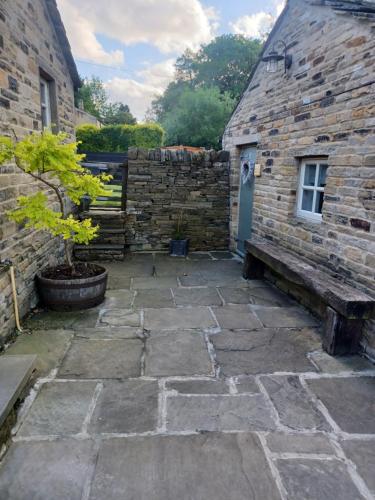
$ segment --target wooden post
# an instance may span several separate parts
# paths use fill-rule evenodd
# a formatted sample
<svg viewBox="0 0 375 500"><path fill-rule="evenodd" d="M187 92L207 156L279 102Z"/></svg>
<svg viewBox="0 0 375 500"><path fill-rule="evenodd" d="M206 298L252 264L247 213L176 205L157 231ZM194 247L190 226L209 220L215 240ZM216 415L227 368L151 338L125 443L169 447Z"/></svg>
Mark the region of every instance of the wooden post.
<svg viewBox="0 0 375 500"><path fill-rule="evenodd" d="M338 355L353 354L359 351L358 350L359 342L362 334L363 320L359 319L349 319L341 315L329 306L326 307L326 318L323 335L323 348L329 355Z"/></svg>

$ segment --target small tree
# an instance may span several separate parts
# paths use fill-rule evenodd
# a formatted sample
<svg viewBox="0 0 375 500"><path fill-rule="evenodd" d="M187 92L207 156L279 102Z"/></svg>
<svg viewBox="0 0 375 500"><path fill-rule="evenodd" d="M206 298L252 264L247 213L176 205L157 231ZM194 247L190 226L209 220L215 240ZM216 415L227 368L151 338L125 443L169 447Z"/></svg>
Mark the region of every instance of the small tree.
<svg viewBox="0 0 375 500"><path fill-rule="evenodd" d="M67 212L67 196L74 204L79 204L82 197L87 195L94 200L101 195L108 195L108 191L104 190L103 182L112 179L109 175L93 176L79 164L83 159L85 155L76 153L77 143L67 143L68 135L63 133L55 135L48 131L41 133L33 133L19 141L0 136L0 165L13 160L17 166L21 170L54 191L60 207L59 212L48 207L48 197L42 190L28 196L19 196L17 208L8 212L8 217L18 223L24 223L26 227L31 227L48 231L53 236L59 236L64 240L66 261L68 266L73 267L68 242L70 240L77 243L87 244L95 237L99 226L92 226L91 218L80 221Z"/></svg>

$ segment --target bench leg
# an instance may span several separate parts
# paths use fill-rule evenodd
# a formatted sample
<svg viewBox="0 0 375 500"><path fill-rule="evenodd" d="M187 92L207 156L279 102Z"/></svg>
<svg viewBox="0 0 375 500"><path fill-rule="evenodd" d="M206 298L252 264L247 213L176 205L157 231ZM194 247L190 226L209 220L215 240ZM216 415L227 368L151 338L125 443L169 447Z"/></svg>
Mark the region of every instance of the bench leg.
<svg viewBox="0 0 375 500"><path fill-rule="evenodd" d="M243 269L243 277L246 279L263 279L264 276L265 264L260 260L249 253L246 253Z"/></svg>
<svg viewBox="0 0 375 500"><path fill-rule="evenodd" d="M329 355L337 355L352 354L358 352L359 342L361 337L363 325L363 320L346 318L327 305L326 314L326 320L324 329L323 348Z"/></svg>

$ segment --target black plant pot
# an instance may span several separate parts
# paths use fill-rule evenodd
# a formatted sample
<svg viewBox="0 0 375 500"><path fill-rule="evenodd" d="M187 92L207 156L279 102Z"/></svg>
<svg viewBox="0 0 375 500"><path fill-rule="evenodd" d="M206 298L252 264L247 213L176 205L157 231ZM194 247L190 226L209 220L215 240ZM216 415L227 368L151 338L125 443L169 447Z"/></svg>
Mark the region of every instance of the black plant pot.
<svg viewBox="0 0 375 500"><path fill-rule="evenodd" d="M189 239L175 240L172 239L170 242L170 256L186 257L188 253L189 245Z"/></svg>

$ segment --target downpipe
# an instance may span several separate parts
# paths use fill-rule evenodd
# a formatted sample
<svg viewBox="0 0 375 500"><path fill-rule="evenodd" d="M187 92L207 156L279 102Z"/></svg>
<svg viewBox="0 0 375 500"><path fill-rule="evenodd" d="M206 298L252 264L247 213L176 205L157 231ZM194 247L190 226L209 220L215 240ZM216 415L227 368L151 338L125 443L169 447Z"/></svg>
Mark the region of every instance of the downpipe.
<svg viewBox="0 0 375 500"><path fill-rule="evenodd" d="M4 271L9 270L10 274L11 285L12 291L14 310L16 328L19 333L24 332L20 324L19 311L17 294L16 285L15 272L13 264L9 258L5 260L0 262L0 267L2 267Z"/></svg>

